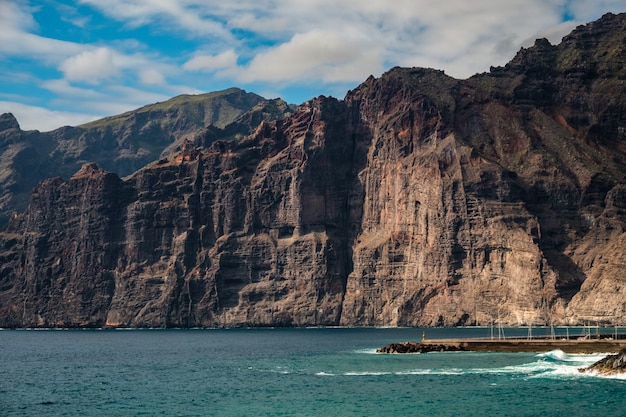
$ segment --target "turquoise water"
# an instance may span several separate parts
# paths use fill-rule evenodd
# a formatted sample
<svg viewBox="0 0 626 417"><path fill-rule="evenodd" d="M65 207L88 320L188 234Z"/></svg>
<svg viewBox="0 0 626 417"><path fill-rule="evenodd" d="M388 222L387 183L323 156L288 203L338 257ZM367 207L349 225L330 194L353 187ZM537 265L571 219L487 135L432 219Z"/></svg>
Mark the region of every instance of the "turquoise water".
<svg viewBox="0 0 626 417"><path fill-rule="evenodd" d="M593 363L604 355L566 355L559 351L541 355L525 353L437 353L406 355L379 355L374 350L390 342L421 339L422 329L239 329L235 330L131 330L0 331L0 416L400 416L626 416L626 380L579 374L576 368ZM489 329L427 329L427 338L488 336Z"/></svg>

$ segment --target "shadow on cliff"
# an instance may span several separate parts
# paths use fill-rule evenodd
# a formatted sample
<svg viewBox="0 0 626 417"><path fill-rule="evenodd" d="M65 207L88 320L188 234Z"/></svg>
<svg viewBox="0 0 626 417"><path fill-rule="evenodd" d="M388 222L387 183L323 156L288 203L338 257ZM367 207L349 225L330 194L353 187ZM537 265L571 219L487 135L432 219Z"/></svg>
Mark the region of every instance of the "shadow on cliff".
<svg viewBox="0 0 626 417"><path fill-rule="evenodd" d="M580 215L579 211L566 206L559 205L549 192L538 187L534 187L525 191L524 201L529 212L538 219L541 229L540 235L534 237L534 241L542 252L548 264L557 274L554 286L557 297L568 303L579 291L586 277L585 272L563 251L575 242L571 235L580 235L584 228L584 222Z"/></svg>

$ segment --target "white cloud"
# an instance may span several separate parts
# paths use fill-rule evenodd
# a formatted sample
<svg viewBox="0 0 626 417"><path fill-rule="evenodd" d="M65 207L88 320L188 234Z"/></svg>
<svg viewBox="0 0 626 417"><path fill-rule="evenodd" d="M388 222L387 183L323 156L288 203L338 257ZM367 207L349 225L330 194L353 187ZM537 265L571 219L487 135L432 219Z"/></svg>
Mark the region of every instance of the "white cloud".
<svg viewBox="0 0 626 417"><path fill-rule="evenodd" d="M350 34L331 31L314 30L306 33L297 34L289 41L255 56L247 67L241 69L238 75L239 79L244 82L259 81L279 82L284 81L303 80L332 82L362 79L372 72L381 71L380 52L367 38L357 34Z"/></svg>
<svg viewBox="0 0 626 417"><path fill-rule="evenodd" d="M295 102L288 94L333 94L340 97L372 74L376 76L394 66L422 66L442 69L451 76L465 78L509 61L520 48L532 45L537 37L546 37L555 44L575 26L597 19L604 13L626 11L624 0L340 0L234 0L79 0L62 11L67 27L41 29L35 18L55 1L34 7L21 0L0 0L0 58L4 61L0 73L0 87L9 86L1 96L8 102L42 103L70 113L75 109L92 114L112 114L185 92L213 91L233 85L257 92L269 92ZM106 18L116 19L114 36L103 35L101 29L112 22ZM90 45L71 41L74 33L83 33L85 39L94 39ZM63 40L43 36L66 29ZM16 99L24 90L24 100ZM564 15L572 21L563 23Z"/></svg>
<svg viewBox="0 0 626 417"><path fill-rule="evenodd" d="M64 72L66 78L71 81L80 81L92 84L98 84L101 80L113 77L119 73L119 69L114 63L112 50L103 46L94 50L83 52L67 59L61 64L59 69Z"/></svg>
<svg viewBox="0 0 626 417"><path fill-rule="evenodd" d="M80 0L80 3L87 4L99 10L104 14L118 20L127 22L131 26L137 27L157 23L161 28L173 31L183 31L194 36L212 36L224 40L233 40L232 34L219 21L215 21L213 12L218 11L224 6L220 4L229 2L170 0L108 0L104 2L100 0Z"/></svg>
<svg viewBox="0 0 626 417"><path fill-rule="evenodd" d="M57 2L55 5L55 7L59 13L61 20L79 28L84 29L88 27L91 23L92 19L92 15L81 15L77 8L71 5L61 4Z"/></svg>
<svg viewBox="0 0 626 417"><path fill-rule="evenodd" d="M561 24L563 16L569 13L575 16L589 13L580 5L592 3L579 0L472 0L397 0L390 4L388 0L343 0L339 6L335 0L311 0L304 2L285 0L264 1L242 0L235 2L205 2L190 0L180 0L179 3L198 11L199 16L211 15L226 23L226 28L242 30L246 35L241 35L234 53L242 64L236 71L231 70L232 61L223 66L229 70L218 73L220 77L230 77L241 82L262 82L295 84L299 82L359 82L370 73L377 74L395 65L436 67L455 77L464 78L486 70L492 65L504 65L523 46L531 45L537 37L547 37L553 44L576 25L572 23ZM201 54L187 62L186 68L216 70L219 52L208 55ZM619 7L618 1L600 0L604 7L614 10Z"/></svg>
<svg viewBox="0 0 626 417"><path fill-rule="evenodd" d="M236 29L241 29L252 32L270 34L268 33L276 32L276 33L288 30L290 26L290 20L284 16L279 16L275 17L258 15L248 12L234 15L228 20L228 27Z"/></svg>
<svg viewBox="0 0 626 417"><path fill-rule="evenodd" d="M217 69L232 68L237 65L237 54L231 49L216 55L211 56L207 55L198 55L186 62L183 66L184 69L190 71L213 71Z"/></svg>
<svg viewBox="0 0 626 417"><path fill-rule="evenodd" d="M41 87L47 90L55 93L61 96L70 97L75 100L78 99L92 99L99 100L105 98L106 94L93 88L85 88L73 86L66 79L57 79L53 80L47 80L40 83Z"/></svg>
<svg viewBox="0 0 626 417"><path fill-rule="evenodd" d="M0 101L0 113L12 113L16 118L22 130L31 130L50 131L63 126L74 126L98 119L102 116L91 114L75 113L63 111L55 111L40 107L27 105L17 102Z"/></svg>
<svg viewBox="0 0 626 417"><path fill-rule="evenodd" d="M149 69L141 70L139 74L140 78L142 84L149 85L165 85L165 78L163 74L159 71L150 67Z"/></svg>
<svg viewBox="0 0 626 417"><path fill-rule="evenodd" d="M622 0L477 0L395 0L392 4L387 0L343 0L340 4L333 0L240 0L236 2L192 0L110 0L105 3L98 0L81 0L110 16L134 26L164 24L166 29L190 36L206 35L211 38L183 67L190 71L213 71L224 68L218 75L243 82L265 82L294 84L300 82L360 82L364 74L377 73L396 65L435 66L456 77L464 78L510 60L521 47L533 43L537 37L547 37L556 44L573 24L561 25L563 15L572 15L577 21L594 19L606 11L626 8ZM358 33L360 38L344 37L344 33ZM242 65L235 71L235 60Z"/></svg>
<svg viewBox="0 0 626 417"><path fill-rule="evenodd" d="M161 92L148 91L143 89L121 85L109 86L109 93L110 101L113 102L118 103L127 109L123 111L131 110L144 105L151 103L159 102L167 100L173 97L169 94L165 94Z"/></svg>
<svg viewBox="0 0 626 417"><path fill-rule="evenodd" d="M106 89L106 93L103 91L91 92L91 90L70 87L75 92L83 90L89 94L79 100L72 96L67 94L61 95L57 98L50 101L50 105L59 108L68 108L77 109L84 108L93 113L107 115L114 115L135 109L148 104L167 100L177 94L165 94L132 87L128 87L120 85L108 85Z"/></svg>
<svg viewBox="0 0 626 417"><path fill-rule="evenodd" d="M449 1L443 2L421 1L422 6L417 13L414 9L407 12L400 24L395 28L388 29L391 39L386 45L386 68L392 63L404 66L426 66L445 70L450 75L460 78L465 78L488 69L492 65L501 65L510 60L520 48L524 39L533 38L541 30L559 23L561 19L561 12L557 1L507 0L507 2L484 0L469 1Z"/></svg>
<svg viewBox="0 0 626 417"><path fill-rule="evenodd" d="M85 46L71 42L48 38L34 34L39 28L32 15L35 9L24 3L7 0L0 0L0 55L23 57L47 64L55 64L70 55L79 53L85 50Z"/></svg>
<svg viewBox="0 0 626 417"><path fill-rule="evenodd" d="M32 15L32 8L9 1L4 0L0 2L0 22L2 26L1 32L9 29L22 31L37 28L37 25Z"/></svg>
<svg viewBox="0 0 626 417"><path fill-rule="evenodd" d="M7 26L0 28L0 54L22 57L34 60L47 65L55 64L73 54L78 54L85 50L86 46L70 42L47 38L18 30Z"/></svg>

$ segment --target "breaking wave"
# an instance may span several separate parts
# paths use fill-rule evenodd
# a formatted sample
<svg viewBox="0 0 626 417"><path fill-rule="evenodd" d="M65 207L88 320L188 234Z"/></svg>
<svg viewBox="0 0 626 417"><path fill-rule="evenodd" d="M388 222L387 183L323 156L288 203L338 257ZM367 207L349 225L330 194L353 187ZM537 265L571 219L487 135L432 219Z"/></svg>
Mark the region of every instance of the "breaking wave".
<svg viewBox="0 0 626 417"><path fill-rule="evenodd" d="M559 349L535 355L530 357L530 361L526 363L496 367L448 367L442 366L430 368L381 371L382 370L353 370L331 373L319 372L315 375L326 376L330 375L337 376L350 376L354 377L363 376L413 375L446 376L479 374L490 375L503 375L520 376L526 378L568 378L598 376L597 374L583 374L578 370L590 365L603 358L606 354L568 354ZM623 378L619 376L611 378L626 379L626 374ZM468 358L466 363L471 364L472 359Z"/></svg>
<svg viewBox="0 0 626 417"><path fill-rule="evenodd" d="M411 360L405 357L399 362L399 357L394 356L394 360L387 363L376 362L374 366L368 366L364 363L359 364L335 364L326 368L322 364L299 366L295 364L288 366L276 366L264 369L254 368L255 371L287 375L313 375L319 377L346 377L357 378L364 377L423 376L446 376L485 375L519 377L527 379L546 378L554 379L593 378L597 377L626 380L626 375L605 376L594 373L581 373L580 369L589 366L606 356L605 354L568 354L560 350L554 350L549 352L521 357L512 357L511 361L519 363L507 364L508 358L499 357L497 353L478 356L470 354L465 357L459 357L463 353L455 353L453 361L442 360L442 356L432 354L420 355L419 359ZM357 352L361 354L371 354L374 350L364 349Z"/></svg>

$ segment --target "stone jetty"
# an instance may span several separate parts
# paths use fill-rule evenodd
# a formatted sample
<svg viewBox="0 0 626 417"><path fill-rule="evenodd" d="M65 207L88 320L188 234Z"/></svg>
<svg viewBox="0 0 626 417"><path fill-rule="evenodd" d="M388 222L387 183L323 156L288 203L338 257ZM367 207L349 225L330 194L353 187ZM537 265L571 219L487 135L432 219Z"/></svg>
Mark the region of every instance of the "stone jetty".
<svg viewBox="0 0 626 417"><path fill-rule="evenodd" d="M420 342L402 342L389 344L377 350L378 353L418 353L463 351L486 352L546 352L558 349L568 354L609 353L615 353L626 348L626 340L600 339L504 339L442 339L440 340L424 340Z"/></svg>

